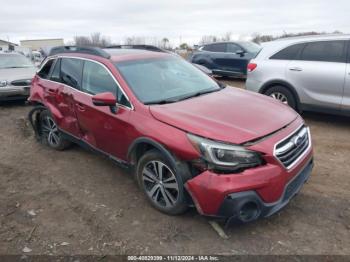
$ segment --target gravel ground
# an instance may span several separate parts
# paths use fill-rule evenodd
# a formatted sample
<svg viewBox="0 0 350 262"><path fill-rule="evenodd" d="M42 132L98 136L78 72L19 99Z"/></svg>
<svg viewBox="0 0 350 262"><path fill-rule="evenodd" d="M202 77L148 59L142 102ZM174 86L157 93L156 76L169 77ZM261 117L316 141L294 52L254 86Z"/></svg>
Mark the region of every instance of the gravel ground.
<svg viewBox="0 0 350 262"><path fill-rule="evenodd" d="M53 254L160 254L350 254L350 160L349 118L318 114L304 114L303 116L311 129L315 152L315 166L311 178L296 198L281 212L268 219L261 220L247 225L235 226L225 229L229 239L222 239L208 223L208 219L198 215L194 209L181 216L173 217L164 215L155 210L148 204L129 173L103 157L86 151L76 146L62 152L53 151L35 141L31 130L25 119L30 107L15 103L6 103L0 107L0 234L0 254ZM222 79L233 86L243 87L245 82Z"/></svg>

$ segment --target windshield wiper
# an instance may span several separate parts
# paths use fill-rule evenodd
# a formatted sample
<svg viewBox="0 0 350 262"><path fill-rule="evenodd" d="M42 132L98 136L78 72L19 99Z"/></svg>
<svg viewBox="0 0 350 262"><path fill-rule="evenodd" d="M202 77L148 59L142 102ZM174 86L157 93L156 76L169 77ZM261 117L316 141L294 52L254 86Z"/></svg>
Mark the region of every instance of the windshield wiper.
<svg viewBox="0 0 350 262"><path fill-rule="evenodd" d="M167 104L176 102L179 100L165 99L161 99L163 100L159 100L147 102L143 103L146 105L151 105L160 104L158 105L163 104Z"/></svg>
<svg viewBox="0 0 350 262"><path fill-rule="evenodd" d="M227 84L223 83L224 82L217 81L217 83L221 89L223 89L227 87Z"/></svg>
<svg viewBox="0 0 350 262"><path fill-rule="evenodd" d="M219 91L226 87L227 86L225 86L218 89L213 89L201 91L185 96L180 97L176 99L172 98L173 99L164 99L153 101L143 103L146 105L161 104L166 104L173 103L184 100L210 93Z"/></svg>
<svg viewBox="0 0 350 262"><path fill-rule="evenodd" d="M206 90L194 93L190 95L182 97L175 101L180 101L188 99L195 97L202 96L202 95L214 92L220 91L222 89L220 88L221 89L216 89Z"/></svg>

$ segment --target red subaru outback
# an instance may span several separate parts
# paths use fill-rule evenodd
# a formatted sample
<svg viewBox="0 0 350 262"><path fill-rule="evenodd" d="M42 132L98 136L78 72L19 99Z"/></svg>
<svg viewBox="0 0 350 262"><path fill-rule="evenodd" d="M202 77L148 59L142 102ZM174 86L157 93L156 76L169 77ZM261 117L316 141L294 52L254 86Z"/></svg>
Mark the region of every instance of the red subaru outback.
<svg viewBox="0 0 350 262"><path fill-rule="evenodd" d="M36 105L30 113L30 119L38 138L54 149L63 150L73 142L90 148L122 164L133 169L140 187L151 204L160 211L173 215L182 213L193 204L202 215L226 218L230 222L247 222L272 215L283 207L298 193L310 174L313 166L313 157L310 133L302 118L290 108L268 97L220 84L184 60L171 54L140 50L84 48L76 47L56 47L43 63L33 81L29 100Z"/></svg>

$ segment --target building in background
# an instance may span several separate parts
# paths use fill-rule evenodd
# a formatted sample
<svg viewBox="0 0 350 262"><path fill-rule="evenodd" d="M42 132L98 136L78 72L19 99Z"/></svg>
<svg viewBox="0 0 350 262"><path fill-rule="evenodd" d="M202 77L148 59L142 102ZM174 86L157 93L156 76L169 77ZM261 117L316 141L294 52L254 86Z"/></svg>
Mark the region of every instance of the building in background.
<svg viewBox="0 0 350 262"><path fill-rule="evenodd" d="M38 51L42 48L45 47L49 47L60 46L64 45L64 41L62 38L58 38L56 39L40 39L26 40L22 40L20 41L20 45L23 47L29 48L34 51Z"/></svg>
<svg viewBox="0 0 350 262"><path fill-rule="evenodd" d="M16 46L17 46L19 45L3 40L0 39L0 50L6 51L9 50L14 50Z"/></svg>

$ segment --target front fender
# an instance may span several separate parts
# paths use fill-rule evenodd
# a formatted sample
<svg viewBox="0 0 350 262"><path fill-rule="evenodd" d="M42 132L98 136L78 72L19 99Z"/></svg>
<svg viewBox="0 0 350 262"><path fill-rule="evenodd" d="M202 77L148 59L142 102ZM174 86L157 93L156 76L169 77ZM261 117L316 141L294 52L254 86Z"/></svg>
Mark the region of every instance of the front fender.
<svg viewBox="0 0 350 262"><path fill-rule="evenodd" d="M157 149L169 159L173 165L176 165L175 157L168 151L165 147L154 140L150 138L146 137L139 137L132 142L128 149L127 158L132 164L133 160L133 155L138 146L142 144L147 144L152 146L156 148Z"/></svg>

